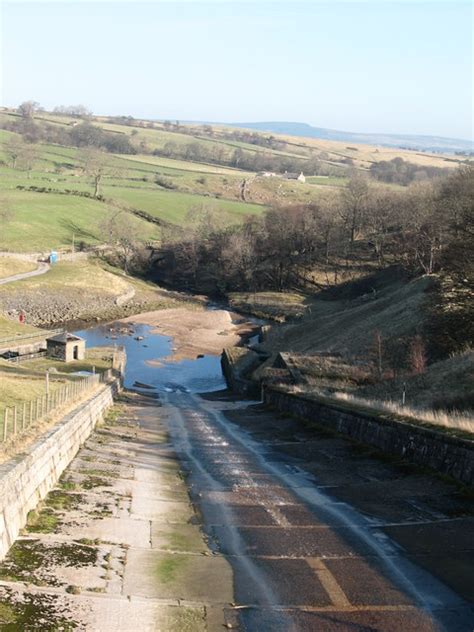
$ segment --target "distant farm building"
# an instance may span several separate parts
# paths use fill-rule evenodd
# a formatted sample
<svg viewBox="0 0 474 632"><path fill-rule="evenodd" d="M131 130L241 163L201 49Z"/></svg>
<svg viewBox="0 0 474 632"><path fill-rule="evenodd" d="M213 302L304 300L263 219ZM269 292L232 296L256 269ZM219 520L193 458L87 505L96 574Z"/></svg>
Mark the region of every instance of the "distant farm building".
<svg viewBox="0 0 474 632"><path fill-rule="evenodd" d="M306 179L304 175L302 171L299 175L298 173L294 173L284 172L286 173L282 176L286 179L289 180L296 180L303 183L307 180Z"/></svg>
<svg viewBox="0 0 474 632"><path fill-rule="evenodd" d="M70 362L76 360L83 360L85 357L85 348L86 344L84 339L78 336L65 332L46 339L47 351L47 356L52 358L61 360L65 362Z"/></svg>

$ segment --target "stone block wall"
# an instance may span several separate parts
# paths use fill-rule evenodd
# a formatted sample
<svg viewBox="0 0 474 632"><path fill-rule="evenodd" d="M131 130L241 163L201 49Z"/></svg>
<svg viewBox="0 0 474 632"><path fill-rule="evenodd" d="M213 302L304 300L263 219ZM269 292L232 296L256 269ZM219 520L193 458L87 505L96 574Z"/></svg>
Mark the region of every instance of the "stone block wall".
<svg viewBox="0 0 474 632"><path fill-rule="evenodd" d="M388 454L402 457L417 465L430 468L440 473L448 475L467 485L474 485L474 440L467 437L455 436L445 431L417 424L415 420L411 422L407 419L393 415L379 413L354 404L333 402L323 397L289 393L275 387L265 387L263 394L264 403L279 411L343 434L358 442L372 446Z"/></svg>
<svg viewBox="0 0 474 632"><path fill-rule="evenodd" d="M113 396L119 387L119 379L104 385L88 400L80 404L44 434L30 447L28 454L13 458L0 466L0 561L4 557L26 523L28 513L33 510L55 485L63 472L75 456L81 446L87 439L97 423L113 403Z"/></svg>

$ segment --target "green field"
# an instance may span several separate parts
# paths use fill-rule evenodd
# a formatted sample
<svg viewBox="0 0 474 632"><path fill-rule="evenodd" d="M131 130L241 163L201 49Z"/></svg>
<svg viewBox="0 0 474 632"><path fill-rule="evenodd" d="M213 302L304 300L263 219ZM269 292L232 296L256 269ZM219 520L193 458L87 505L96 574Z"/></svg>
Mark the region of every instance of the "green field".
<svg viewBox="0 0 474 632"><path fill-rule="evenodd" d="M44 250L62 247L71 247L73 238L76 244L82 241L88 244L97 244L104 240L101 224L112 210L108 205L95 200L73 196L15 191L10 191L7 203L13 207L13 218L5 224L0 234L0 249L21 252ZM158 227L128 213L127 220L131 226L138 228L143 239L158 239Z"/></svg>
<svg viewBox="0 0 474 632"><path fill-rule="evenodd" d="M156 223L136 216L132 211L143 211L150 216L171 224L184 225L188 216L197 210L211 210L220 222L233 223L242 221L246 216L259 214L272 205L309 203L324 193L325 188L344 186L346 179L334 177L310 177L305 184L278 178L266 178L222 164L216 164L157 156L152 153L156 149L163 150L168 142L182 148L191 144L216 149L223 164L237 147L249 152L269 155L305 158L313 157L310 150L281 141L276 149L234 140L228 129L216 127L210 136L205 137L201 126L186 126L177 132L165 129L163 124L137 121L132 125L116 124L98 116L92 123L111 133L127 135L139 153L131 155L103 153L101 191L104 201L78 196L79 192L94 195L94 177L84 169L85 151L78 148L39 142L33 146L35 156L28 168L19 164L14 168L11 151L12 140L18 142L19 134L0 129L0 207L8 211L0 237L0 249L22 252L71 247L72 242L94 245L104 242L104 223L118 207L125 213L131 229L142 241L159 240L160 230ZM37 113L37 124L47 124L68 130L75 119L47 113ZM10 125L20 120L15 113L2 111L0 115L0 125ZM244 178L247 182L246 202L241 201L241 185Z"/></svg>
<svg viewBox="0 0 474 632"><path fill-rule="evenodd" d="M104 161L101 193L106 199L102 201L76 195L83 191L93 196L94 188L93 177L83 170L83 153L80 149L49 144L38 144L34 146L36 156L30 170L13 167L9 146L12 139L18 139L18 134L0 129L0 207L7 211L0 235L0 249L16 252L28 252L70 247L73 242L94 245L104 241L104 223L120 207L133 232L143 241L158 240L160 236L160 227L127 211L143 211L156 218L174 224L183 224L188 214L197 209L210 209L226 222L240 221L247 215L260 213L266 207L262 204L245 203L239 200L239 182L249 174L219 165L212 165L141 154L133 155L103 154ZM156 136L162 145L170 137L183 137L188 142L194 140L187 135L153 130L140 130L140 134ZM116 131L116 127L128 134L132 132L131 127L103 125ZM68 120L62 117L56 122L60 125L67 124ZM10 118L2 112L0 121ZM42 193L30 188L45 188ZM44 115L51 122L56 117Z"/></svg>

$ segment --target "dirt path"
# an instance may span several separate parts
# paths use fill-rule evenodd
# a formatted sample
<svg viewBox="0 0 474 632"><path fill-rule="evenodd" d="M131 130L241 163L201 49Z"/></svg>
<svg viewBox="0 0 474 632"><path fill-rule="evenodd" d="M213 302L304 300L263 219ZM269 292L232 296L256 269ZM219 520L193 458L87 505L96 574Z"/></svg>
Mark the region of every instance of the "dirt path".
<svg viewBox="0 0 474 632"><path fill-rule="evenodd" d="M38 262L38 266L35 270L5 277L0 279L0 285L11 283L21 280L41 275L47 273L50 269L50 264L42 262Z"/></svg>
<svg viewBox="0 0 474 632"><path fill-rule="evenodd" d="M0 566L0 625L10 622L12 630L41 629L74 629L98 632L131 631L200 632L223 629L223 609L233 598L231 568L225 557L211 553L199 527L199 520L191 504L164 422L165 415L153 400L131 394L122 405L120 414L95 431L66 471L59 486L48 495L43 510L11 549L7 558Z"/></svg>

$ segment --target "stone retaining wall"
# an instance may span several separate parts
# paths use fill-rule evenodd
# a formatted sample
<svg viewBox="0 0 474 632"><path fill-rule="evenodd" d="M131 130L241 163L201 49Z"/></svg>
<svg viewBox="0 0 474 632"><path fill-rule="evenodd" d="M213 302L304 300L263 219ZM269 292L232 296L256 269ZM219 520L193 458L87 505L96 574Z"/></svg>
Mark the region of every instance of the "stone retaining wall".
<svg viewBox="0 0 474 632"><path fill-rule="evenodd" d="M231 347L223 350L221 357L221 363L222 369L226 382L230 389L238 393L247 397L256 398L260 398L260 385L244 376L253 367L258 366L259 362L258 354L244 347Z"/></svg>
<svg viewBox="0 0 474 632"><path fill-rule="evenodd" d="M56 484L62 473L74 457L82 444L86 441L97 423L113 403L113 396L119 387L119 379L105 385L87 401L82 403L70 412L57 424L39 438L30 448L27 455L13 458L0 466L0 560L2 560L26 523L28 515Z"/></svg>
<svg viewBox="0 0 474 632"><path fill-rule="evenodd" d="M400 456L417 465L430 468L440 473L448 475L467 485L474 484L474 441L470 439L451 435L444 431L416 424L395 415L381 414L353 404L337 403L322 397L288 393L276 387L265 387L263 394L264 403L280 411L344 434L358 442L373 446L388 454Z"/></svg>

